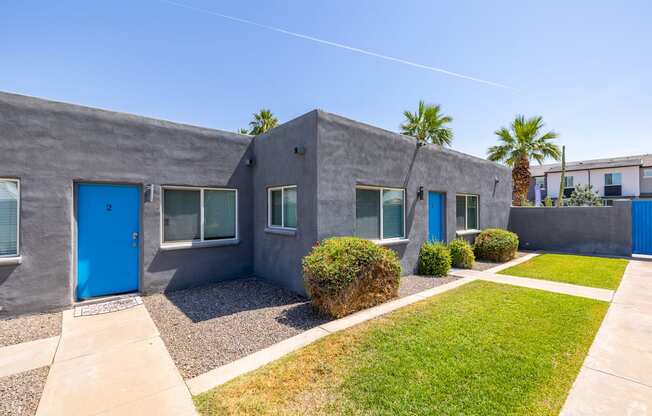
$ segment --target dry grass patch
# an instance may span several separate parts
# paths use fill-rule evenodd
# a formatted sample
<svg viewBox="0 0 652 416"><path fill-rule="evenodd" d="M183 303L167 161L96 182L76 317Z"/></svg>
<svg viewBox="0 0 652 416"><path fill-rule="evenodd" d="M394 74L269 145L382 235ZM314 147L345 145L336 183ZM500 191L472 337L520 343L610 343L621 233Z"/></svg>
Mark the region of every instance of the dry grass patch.
<svg viewBox="0 0 652 416"><path fill-rule="evenodd" d="M362 335L367 329L369 324L364 324L344 332L340 332L319 341L248 375L243 376L215 390L196 397L195 402L197 407L202 414L213 415L263 415L286 414L318 415L330 413L342 397L338 390L348 370L347 362L360 345Z"/></svg>

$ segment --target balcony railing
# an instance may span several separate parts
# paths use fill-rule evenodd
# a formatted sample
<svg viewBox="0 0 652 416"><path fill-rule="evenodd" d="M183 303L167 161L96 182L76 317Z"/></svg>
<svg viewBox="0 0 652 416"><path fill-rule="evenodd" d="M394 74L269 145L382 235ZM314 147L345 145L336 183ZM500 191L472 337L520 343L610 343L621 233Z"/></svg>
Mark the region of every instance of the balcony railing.
<svg viewBox="0 0 652 416"><path fill-rule="evenodd" d="M622 194L622 186L620 185L605 185L604 188L604 196L608 197L621 196Z"/></svg>

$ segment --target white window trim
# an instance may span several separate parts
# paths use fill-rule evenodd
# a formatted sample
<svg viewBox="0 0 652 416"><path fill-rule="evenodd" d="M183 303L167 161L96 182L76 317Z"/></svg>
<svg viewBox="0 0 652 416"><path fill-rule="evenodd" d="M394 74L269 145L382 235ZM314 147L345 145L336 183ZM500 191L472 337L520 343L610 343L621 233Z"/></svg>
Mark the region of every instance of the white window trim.
<svg viewBox="0 0 652 416"><path fill-rule="evenodd" d="M20 264L22 261L20 242L20 234L21 212L21 186L20 179L12 178L0 178L0 181L12 182L16 183L17 187L18 194L17 203L17 215L16 238L16 254L4 255L0 255L0 265L16 264Z"/></svg>
<svg viewBox="0 0 652 416"><path fill-rule="evenodd" d="M388 244L394 242L398 243L409 241L406 236L406 214L405 210L406 202L406 194L404 188L397 188L373 186L359 185L354 189L379 190L379 197L380 211L379 215L380 227L380 239L371 239L369 240L380 245ZM403 195L402 202L403 200L403 235L398 237L384 238L384 221L383 194L385 190L390 191L400 191Z"/></svg>
<svg viewBox="0 0 652 416"><path fill-rule="evenodd" d="M609 173L604 173L604 185L607 186L622 186L622 173L618 172L607 172ZM612 184L607 184L607 175L611 175L612 181L613 183L613 175L619 175L620 179L620 183L616 184L610 183Z"/></svg>
<svg viewBox="0 0 652 416"><path fill-rule="evenodd" d="M575 187L574 182L574 176L564 176L564 189L573 189ZM566 178L571 178L572 180L572 185L570 186L566 186Z"/></svg>
<svg viewBox="0 0 652 416"><path fill-rule="evenodd" d="M239 243L239 196L238 189L231 188L195 187L189 186L161 186L160 209L160 245L161 249L166 250L219 246L235 244ZM200 191L200 239L173 241L164 241L164 206L165 190L175 190ZM208 240L204 240L204 191L230 191L235 192L235 238L230 238Z"/></svg>
<svg viewBox="0 0 652 416"><path fill-rule="evenodd" d="M293 189L297 190L297 225L298 223L298 194L297 185L287 185L283 186L269 187L267 193L268 200L268 204L267 227L273 230L281 230L296 231L297 227L288 227L284 226L285 222L285 211L284 207L285 203L285 191L288 189ZM277 225L272 225L272 192L281 190L281 226Z"/></svg>
<svg viewBox="0 0 652 416"><path fill-rule="evenodd" d="M456 230L456 235L462 235L478 233L482 230L480 230L479 212L480 210L479 195L475 194L461 193L457 193L456 196L465 196L465 207L464 211L465 215L465 226L464 230ZM479 228L469 229L468 226L468 197L476 197L477 206L476 207L476 224ZM455 214L457 219L457 211Z"/></svg>
<svg viewBox="0 0 652 416"><path fill-rule="evenodd" d="M645 178L652 178L652 168L647 168L647 167L645 168L641 168L643 169L643 173L642 177Z"/></svg>

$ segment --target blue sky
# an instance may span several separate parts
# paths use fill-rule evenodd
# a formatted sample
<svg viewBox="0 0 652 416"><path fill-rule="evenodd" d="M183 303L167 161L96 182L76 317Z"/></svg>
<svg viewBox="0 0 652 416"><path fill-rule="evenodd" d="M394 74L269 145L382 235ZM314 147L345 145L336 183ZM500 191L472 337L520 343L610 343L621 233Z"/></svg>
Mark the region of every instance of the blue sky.
<svg viewBox="0 0 652 416"><path fill-rule="evenodd" d="M566 144L568 160L652 152L652 24L652 1L497 1L356 1L334 0L325 2L173 0L187 5L233 16L346 45L507 85L512 88L502 88L373 57L177 6L159 0L51 1L7 1L0 5L0 90L64 101L228 130L246 126L253 112L266 106L283 122L317 108L397 131L405 109L415 110L418 100L441 104L445 113L454 117L454 149L481 156L496 142L493 131L511 121L516 114L542 115L548 127L561 133L559 144Z"/></svg>

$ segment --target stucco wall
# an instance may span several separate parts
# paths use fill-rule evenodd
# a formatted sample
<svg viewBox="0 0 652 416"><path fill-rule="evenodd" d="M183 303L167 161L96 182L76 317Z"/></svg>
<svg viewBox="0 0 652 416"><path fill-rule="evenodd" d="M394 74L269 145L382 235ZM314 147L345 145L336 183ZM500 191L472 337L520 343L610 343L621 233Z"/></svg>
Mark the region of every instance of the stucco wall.
<svg viewBox="0 0 652 416"><path fill-rule="evenodd" d="M604 175L607 173L621 173L622 185L622 196L629 197L638 196L641 191L640 186L640 170L638 166L632 166L628 167L619 167L603 169L596 169L566 172L566 176L574 176L574 186L580 185L592 185L594 191L602 197L604 196ZM557 198L561 173L555 172L547 174L547 179L549 186L549 195L554 198Z"/></svg>
<svg viewBox="0 0 652 416"><path fill-rule="evenodd" d="M317 240L316 179L317 148L316 135L316 120L317 112L313 111L256 137L254 141L255 164L254 169L254 262L256 275L299 293L305 293L302 276L301 260ZM267 228L267 188L283 185L297 185L297 228L295 233L276 233ZM302 147L304 154L294 153L294 147Z"/></svg>
<svg viewBox="0 0 652 416"><path fill-rule="evenodd" d="M446 196L446 233L448 240L455 239L455 197L457 193L479 194L480 214L480 228L507 227L511 197L511 171L507 168L485 160L436 146L430 145L417 149L414 139L328 113L318 111L318 183L317 187L318 237L355 235L355 185L385 186L406 189L406 232L409 242L391 246L400 256L404 273L415 273L419 249L428 236L428 191L444 192ZM424 186L425 196L423 201L416 199L419 186ZM500 181L495 186L495 177Z"/></svg>
<svg viewBox="0 0 652 416"><path fill-rule="evenodd" d="M588 254L600 254L630 256L632 251L631 232L631 202L617 200L612 207L574 207L552 208L510 208L509 229L519 235L520 248L530 250L544 250Z"/></svg>
<svg viewBox="0 0 652 416"><path fill-rule="evenodd" d="M652 167L644 167L639 169L640 181L640 191L641 195L652 196L652 176L648 177L645 177L644 174L646 170L652 172Z"/></svg>
<svg viewBox="0 0 652 416"><path fill-rule="evenodd" d="M604 196L605 174L610 173L621 173L622 188L622 196L631 197L640 195L640 170L639 166L632 166L630 167L622 167L606 169L595 169L591 170L591 183L595 191L597 191L600 196Z"/></svg>
<svg viewBox="0 0 652 416"><path fill-rule="evenodd" d="M155 185L154 201L143 205L141 238L142 244L141 291L148 292L169 290L252 274L252 173L244 162L250 149L251 137L224 132L4 93L0 93L0 177L18 177L21 182L21 241L22 265L0 266L0 313L16 313L67 306L73 301L73 233L74 227L73 190L75 181L104 181ZM233 246L166 251L160 251L160 184L173 185L228 187L239 189L239 230L241 243Z"/></svg>
<svg viewBox="0 0 652 416"><path fill-rule="evenodd" d="M553 198L557 198L559 193L559 187L560 183L561 173L557 172L552 173L547 173L547 195ZM566 172L566 176L568 177L572 176L574 181L573 186L575 187L578 185L589 185L589 170L579 170L577 171L572 171Z"/></svg>

